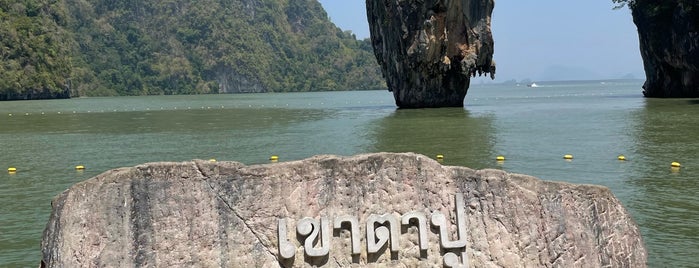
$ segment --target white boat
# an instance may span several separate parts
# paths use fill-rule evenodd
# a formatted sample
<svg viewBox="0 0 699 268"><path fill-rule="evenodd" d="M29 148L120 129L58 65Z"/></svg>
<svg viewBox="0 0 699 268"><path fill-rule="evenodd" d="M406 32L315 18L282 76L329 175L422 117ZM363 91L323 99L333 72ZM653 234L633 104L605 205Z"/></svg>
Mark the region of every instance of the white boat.
<svg viewBox="0 0 699 268"><path fill-rule="evenodd" d="M533 81L533 83L526 85L529 87L540 87L535 83Z"/></svg>

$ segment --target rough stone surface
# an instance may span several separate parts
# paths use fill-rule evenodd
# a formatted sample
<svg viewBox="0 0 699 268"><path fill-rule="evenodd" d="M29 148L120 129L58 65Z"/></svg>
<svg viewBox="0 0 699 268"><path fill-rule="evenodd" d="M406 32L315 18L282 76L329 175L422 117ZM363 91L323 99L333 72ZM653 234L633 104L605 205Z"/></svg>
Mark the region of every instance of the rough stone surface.
<svg viewBox="0 0 699 268"><path fill-rule="evenodd" d="M627 212L606 187L543 181L526 175L511 174L497 170L474 170L462 167L444 166L425 156L410 153L398 154L381 153L350 157L320 156L300 161L250 166L234 162L211 162L154 163L112 170L75 185L55 198L52 204L53 209L42 240L42 267L307 267L316 266L339 267L443 267L444 255L451 251L440 249L439 232L435 226L428 228L428 250L420 251L416 227L403 226L400 232L399 250L393 253L385 246L377 254L367 254L366 223L370 214L402 215L416 210L429 216L436 211L443 213L452 228L448 231L455 237L455 195L462 193L467 245L456 252L465 251L470 267L646 267L646 253L638 228ZM310 257L304 253L303 238L294 234L296 224L305 217L319 219L322 215L331 219L342 215L357 216L360 224L361 254L351 255L350 234L347 230L333 230L329 254L324 257ZM295 257L283 261L278 251L278 219L287 219L289 240L296 248Z"/></svg>
<svg viewBox="0 0 699 268"><path fill-rule="evenodd" d="M661 1L657 0L637 0L631 6L634 21L638 28L641 54L643 59L646 76L646 81L643 87L645 97L699 97L699 1L694 0Z"/></svg>
<svg viewBox="0 0 699 268"><path fill-rule="evenodd" d="M218 93L264 93L268 91L264 86L258 79L245 76L237 73L233 68L229 67L219 67L214 70L216 80L219 85Z"/></svg>
<svg viewBox="0 0 699 268"><path fill-rule="evenodd" d="M453 1L433 0L405 0L401 1L383 0L367 0L366 5L372 43L376 57L381 67L389 89L394 95L397 106L404 108L439 107L461 107L468 89L471 76L489 73L494 76L496 66L492 60L494 44L490 27L491 15L494 5L494 0L457 0Z"/></svg>

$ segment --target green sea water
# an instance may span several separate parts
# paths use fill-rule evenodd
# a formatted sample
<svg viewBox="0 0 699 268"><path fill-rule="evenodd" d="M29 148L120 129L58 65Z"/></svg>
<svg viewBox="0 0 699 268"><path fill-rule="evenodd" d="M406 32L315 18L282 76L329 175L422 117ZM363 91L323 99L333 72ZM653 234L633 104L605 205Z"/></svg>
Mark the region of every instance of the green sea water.
<svg viewBox="0 0 699 268"><path fill-rule="evenodd" d="M695 265L699 247L699 120L699 101L690 99L643 99L640 88L642 81L541 82L538 88L510 85L472 85L463 108L400 110L395 108L391 93L383 91L224 95L127 97L9 102L0 102L0 267L36 267L40 259L40 239L49 215L52 198L72 185L109 169L157 161L182 161L214 158L220 161L237 161L247 164L266 163L271 155L278 155L281 161L297 160L319 154L349 155L373 152L418 152L429 156L444 155L444 164L477 168L493 168L536 176L543 179L608 186L623 203L641 227L648 250L650 267L689 267ZM673 161L682 163L681 169L670 169ZM565 153L574 155L572 162L563 160ZM499 154L507 157L505 162L494 161ZM76 165L85 165L85 171L75 171ZM18 171L12 174L4 170L14 166ZM625 155L628 161L617 161L619 154Z"/></svg>

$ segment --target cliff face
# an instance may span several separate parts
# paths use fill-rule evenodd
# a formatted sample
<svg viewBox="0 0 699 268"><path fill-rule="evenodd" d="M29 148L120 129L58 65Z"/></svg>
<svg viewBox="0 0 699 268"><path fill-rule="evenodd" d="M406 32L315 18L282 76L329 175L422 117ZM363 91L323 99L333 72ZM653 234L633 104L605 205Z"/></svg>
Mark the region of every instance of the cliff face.
<svg viewBox="0 0 699 268"><path fill-rule="evenodd" d="M647 79L643 87L645 97L699 97L699 3L695 0L665 1L657 0L637 0L631 6L633 18L639 33L640 47Z"/></svg>
<svg viewBox="0 0 699 268"><path fill-rule="evenodd" d="M320 156L300 161L253 166L232 162L216 162L154 163L109 171L72 187L52 200L53 210L43 236L41 267L347 267L366 266L389 267L645 267L646 253L638 228L628 213L606 187L550 182L497 170L472 170L467 168L444 166L423 155L382 153L350 157Z"/></svg>
<svg viewBox="0 0 699 268"><path fill-rule="evenodd" d="M66 99L70 98L70 89L66 87L63 91L59 91L46 88L44 89L37 89L25 90L18 92L13 91L0 93L0 101L19 100L27 100L50 99Z"/></svg>
<svg viewBox="0 0 699 268"><path fill-rule="evenodd" d="M491 14L494 6L494 0L462 0L454 1L432 0L420 0L393 1L387 0L367 0L366 5L374 53L380 65L390 91L393 92L397 105L402 108L439 107L461 107L468 89L471 76L490 73L492 77L496 71L492 59L494 43L490 29Z"/></svg>

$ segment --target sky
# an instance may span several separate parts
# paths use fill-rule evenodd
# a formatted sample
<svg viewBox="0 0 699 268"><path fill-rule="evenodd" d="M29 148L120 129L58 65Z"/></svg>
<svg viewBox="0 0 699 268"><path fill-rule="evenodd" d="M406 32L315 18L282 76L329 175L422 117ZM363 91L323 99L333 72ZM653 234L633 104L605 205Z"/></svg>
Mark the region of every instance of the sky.
<svg viewBox="0 0 699 268"><path fill-rule="evenodd" d="M491 21L495 45L494 59L497 65L496 83L512 79L520 80L529 79L536 81L610 79L632 76L641 80L644 76L643 67L639 49L637 31L628 8L613 10L612 0L539 0L533 1L511 0L497 0ZM319 0L334 23L343 30L351 30L360 39L369 37L368 23L366 17L365 0ZM473 82L491 80L483 78Z"/></svg>

